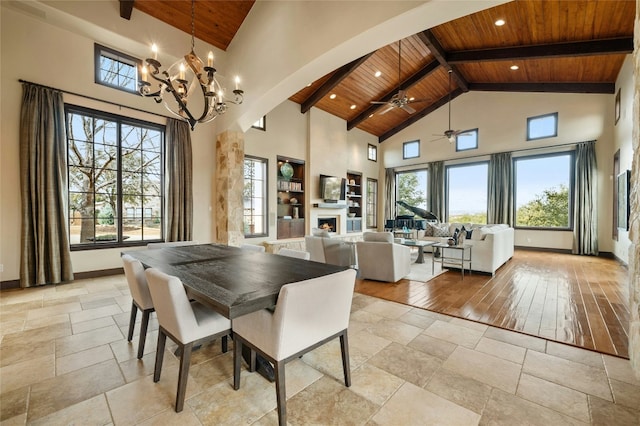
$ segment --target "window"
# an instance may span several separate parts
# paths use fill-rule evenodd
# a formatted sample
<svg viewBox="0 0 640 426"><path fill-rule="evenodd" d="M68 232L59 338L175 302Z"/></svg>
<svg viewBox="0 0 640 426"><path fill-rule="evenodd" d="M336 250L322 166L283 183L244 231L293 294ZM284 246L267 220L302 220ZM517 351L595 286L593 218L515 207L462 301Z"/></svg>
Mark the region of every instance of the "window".
<svg viewBox="0 0 640 426"><path fill-rule="evenodd" d="M462 151L474 149L478 149L478 128L474 129L468 130L457 135L456 140L456 151Z"/></svg>
<svg viewBox="0 0 640 426"><path fill-rule="evenodd" d="M149 123L72 106L66 106L69 186L68 193L70 228L70 244L76 248L112 247L122 245L134 245L163 239L163 163L164 127Z"/></svg>
<svg viewBox="0 0 640 426"><path fill-rule="evenodd" d="M488 162L450 166L447 167L447 217L449 222L480 223L487 223Z"/></svg>
<svg viewBox="0 0 640 426"><path fill-rule="evenodd" d="M256 237L268 235L267 217L267 178L268 160L263 158L245 156L244 165L244 182L243 201L244 211L243 215L244 233L245 237Z"/></svg>
<svg viewBox="0 0 640 426"><path fill-rule="evenodd" d="M266 131L266 116L262 116L259 120L254 123L251 127L257 129L261 130Z"/></svg>
<svg viewBox="0 0 640 426"><path fill-rule="evenodd" d="M366 228L377 228L377 209L378 187L378 181L375 179L367 178L366 197Z"/></svg>
<svg viewBox="0 0 640 426"><path fill-rule="evenodd" d="M427 170L412 170L414 171L400 172L396 173L396 200L401 201L413 207L417 207L428 211L427 204ZM415 213L399 205L397 207L397 215L407 215L414 216Z"/></svg>
<svg viewBox="0 0 640 426"><path fill-rule="evenodd" d="M571 229L571 210L573 165L573 153L562 153L542 156L524 157L514 159L516 227Z"/></svg>
<svg viewBox="0 0 640 426"><path fill-rule="evenodd" d="M369 144L368 147L368 160L375 161L377 162L377 148L375 145Z"/></svg>
<svg viewBox="0 0 640 426"><path fill-rule="evenodd" d="M133 93L138 93L138 67L142 65L140 60L100 45L94 44L95 68L95 83Z"/></svg>
<svg viewBox="0 0 640 426"><path fill-rule="evenodd" d="M420 144L419 140L415 140L417 141L412 141L403 143L403 159L418 158L420 155Z"/></svg>
<svg viewBox="0 0 640 426"><path fill-rule="evenodd" d="M558 116L558 112L554 113L527 118L527 140L533 140L557 136Z"/></svg>

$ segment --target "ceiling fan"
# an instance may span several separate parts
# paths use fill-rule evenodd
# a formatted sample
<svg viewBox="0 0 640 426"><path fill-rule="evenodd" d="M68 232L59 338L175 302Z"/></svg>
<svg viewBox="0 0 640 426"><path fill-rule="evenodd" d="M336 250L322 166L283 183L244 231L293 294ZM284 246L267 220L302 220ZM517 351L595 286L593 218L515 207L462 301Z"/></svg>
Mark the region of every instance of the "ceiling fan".
<svg viewBox="0 0 640 426"><path fill-rule="evenodd" d="M398 92L391 97L388 101L372 101L369 103L374 104L387 105L386 108L379 112L380 116L395 108L399 108L405 110L408 114L412 114L417 111L408 104L412 103L429 101L431 99L413 99L408 97L405 90L401 90L401 40L399 40L398 55Z"/></svg>
<svg viewBox="0 0 640 426"><path fill-rule="evenodd" d="M467 131L455 130L451 130L451 95L452 91L451 86L451 76L452 72L451 68L448 72L449 76L449 82L448 105L448 113L449 129L445 130L443 134L434 134L434 136L440 136L440 137L432 140L432 142L443 138L447 138L450 143L455 143L457 136L462 135L467 133Z"/></svg>

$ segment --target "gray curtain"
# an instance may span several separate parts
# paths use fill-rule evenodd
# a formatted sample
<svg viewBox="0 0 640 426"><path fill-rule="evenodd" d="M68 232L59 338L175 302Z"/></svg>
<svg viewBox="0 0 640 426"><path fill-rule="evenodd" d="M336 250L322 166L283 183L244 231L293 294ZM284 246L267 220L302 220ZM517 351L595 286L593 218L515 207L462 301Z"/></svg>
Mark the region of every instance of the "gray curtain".
<svg viewBox="0 0 640 426"><path fill-rule="evenodd" d="M490 158L488 174L488 213L487 222L490 224L505 224L514 225L514 186L512 157L511 153L500 153L496 154L492 154Z"/></svg>
<svg viewBox="0 0 640 426"><path fill-rule="evenodd" d="M576 150L575 177L574 208L573 221L574 219L573 244L572 252L575 254L588 255L598 255L597 219L597 167L595 149L595 141L591 141L578 144Z"/></svg>
<svg viewBox="0 0 640 426"><path fill-rule="evenodd" d="M23 94L20 121L20 160L22 221L21 226L21 261L20 284L22 288L46 284L55 284L74 279L70 255L67 197L67 167L66 134L64 108L62 93L55 90L23 82Z"/></svg>
<svg viewBox="0 0 640 426"><path fill-rule="evenodd" d="M193 227L192 154L190 132L189 126L187 122L175 119L169 119L167 127L166 176L168 180L167 189L167 230L166 241L188 241L193 239L192 235Z"/></svg>
<svg viewBox="0 0 640 426"><path fill-rule="evenodd" d="M438 217L440 221L445 221L445 191L444 164L443 160L438 162L433 162L429 163L428 195L429 199L429 210Z"/></svg>
<svg viewBox="0 0 640 426"><path fill-rule="evenodd" d="M396 179L395 170L392 168L386 168L385 171L385 201L385 220L391 220L395 219L396 213L396 195L395 191L396 183Z"/></svg>

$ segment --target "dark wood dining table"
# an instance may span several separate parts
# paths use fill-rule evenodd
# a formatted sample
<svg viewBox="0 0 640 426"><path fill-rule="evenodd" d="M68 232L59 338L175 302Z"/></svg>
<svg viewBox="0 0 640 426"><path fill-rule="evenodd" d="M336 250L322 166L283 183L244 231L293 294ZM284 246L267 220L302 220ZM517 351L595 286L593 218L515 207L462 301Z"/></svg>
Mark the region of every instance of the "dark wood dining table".
<svg viewBox="0 0 640 426"><path fill-rule="evenodd" d="M122 252L139 260L145 268L156 268L168 274L180 278L192 298L211 307L226 317L232 319L262 309L274 307L281 287L286 284L332 274L348 268L327 264L272 254L245 250L235 247L219 244L202 244L196 245L169 247L160 249L128 251Z"/></svg>

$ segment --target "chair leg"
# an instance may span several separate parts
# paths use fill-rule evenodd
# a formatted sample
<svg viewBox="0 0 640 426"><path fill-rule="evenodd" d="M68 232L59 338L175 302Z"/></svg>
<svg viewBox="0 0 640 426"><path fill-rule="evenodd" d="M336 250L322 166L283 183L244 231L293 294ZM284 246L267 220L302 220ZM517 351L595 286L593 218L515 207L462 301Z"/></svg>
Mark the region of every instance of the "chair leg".
<svg viewBox="0 0 640 426"><path fill-rule="evenodd" d="M285 377L285 373L284 362L280 361L276 361L274 366L276 387L277 404L278 420L279 426L286 426L287 423L286 418L286 400Z"/></svg>
<svg viewBox="0 0 640 426"><path fill-rule="evenodd" d="M240 380L242 353L242 341L235 334L234 341L234 390L238 390L240 387Z"/></svg>
<svg viewBox="0 0 640 426"><path fill-rule="evenodd" d="M178 383L178 385L175 406L175 411L180 413L183 409L186 392L186 388L188 379L188 374L193 343L192 342L183 346L182 355L180 361Z"/></svg>
<svg viewBox="0 0 640 426"><path fill-rule="evenodd" d="M143 357L147 331L148 327L149 319L151 311L149 310L143 310L142 315L140 334L137 358L140 359Z"/></svg>
<svg viewBox="0 0 640 426"><path fill-rule="evenodd" d="M227 353L228 351L228 335L227 337L226 335L221 338L221 347L222 353Z"/></svg>
<svg viewBox="0 0 640 426"><path fill-rule="evenodd" d="M155 364L154 371L154 382L158 382L160 379L164 353L166 341L166 335L164 331L160 328L159 330Z"/></svg>
<svg viewBox="0 0 640 426"><path fill-rule="evenodd" d="M137 308L136 303L132 301L131 313L127 340L130 342L132 339L134 331L135 321L137 313Z"/></svg>
<svg viewBox="0 0 640 426"><path fill-rule="evenodd" d="M256 370L257 360L257 356L256 352L252 349L250 349L250 354L249 371L251 372L255 372Z"/></svg>
<svg viewBox="0 0 640 426"><path fill-rule="evenodd" d="M347 331L346 329L342 335L340 335L340 339L342 358L343 369L346 388L351 386L350 365L348 343Z"/></svg>

